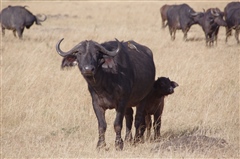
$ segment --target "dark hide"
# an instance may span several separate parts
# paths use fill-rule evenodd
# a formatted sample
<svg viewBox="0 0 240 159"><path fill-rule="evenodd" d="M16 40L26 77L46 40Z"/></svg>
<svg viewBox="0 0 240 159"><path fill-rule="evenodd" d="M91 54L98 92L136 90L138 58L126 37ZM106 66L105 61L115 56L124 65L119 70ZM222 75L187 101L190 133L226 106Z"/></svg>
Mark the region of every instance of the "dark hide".
<svg viewBox="0 0 240 159"><path fill-rule="evenodd" d="M196 24L197 23L192 14L197 14L189 5L185 4L182 4L178 5L174 5L168 9L167 14L167 19L170 33L172 41L173 40L175 40L176 29L177 30L181 29L184 34L184 35L183 39L186 40L187 38L187 33L192 25Z"/></svg>
<svg viewBox="0 0 240 159"><path fill-rule="evenodd" d="M92 97L92 103L98 122L98 126L99 138L97 148L105 147L105 133L107 126L105 119L105 111L108 109L116 109L116 117L114 123L114 128L116 133L115 146L117 150L121 150L123 147L123 141L121 137L122 124L124 115L132 106L136 106L150 91L153 85L155 76L155 67L152 53L150 49L133 41L121 42L115 41L111 41L100 44L93 41L83 41L76 46L70 51L71 55L67 55L63 58L62 67L73 66L73 62L77 62L80 71L88 84L88 89ZM102 47L108 51L120 50L115 56L109 56L100 49ZM135 50L128 47L129 43L137 48ZM136 121L140 125L140 121Z"/></svg>
<svg viewBox="0 0 240 159"><path fill-rule="evenodd" d="M214 40L215 41L217 45L217 39L220 25L221 26L226 26L226 23L223 18L223 12L222 12L217 8L211 8L206 11L207 12L201 13L203 15L197 18L198 23L202 28L204 32L206 41L206 46L211 46L214 44Z"/></svg>
<svg viewBox="0 0 240 159"><path fill-rule="evenodd" d="M174 93L174 87L175 89L178 85L176 82L172 81L168 78L164 77L161 77L156 80L152 89L145 99L141 101L137 107L137 112L143 114L144 117L145 115L145 119L144 121L143 119L141 124L140 129L136 130L135 141L136 142L143 142L143 135L145 131L145 130L147 126L147 140L150 136L150 131L152 123L151 119L151 115L155 116L154 117L154 124L153 122L154 128L154 139L158 139L160 136L161 118L164 106L164 97Z"/></svg>
<svg viewBox="0 0 240 159"><path fill-rule="evenodd" d="M231 36L232 29L235 29L235 37L237 41L237 43L240 43L239 40L240 24L240 2L231 2L229 3L228 3L226 7L224 9L224 14L227 25L226 28L226 37L225 42L227 42L229 36Z"/></svg>
<svg viewBox="0 0 240 159"><path fill-rule="evenodd" d="M41 22L42 22L46 20L46 16L45 15L43 20L40 19L25 8L27 6L21 7L23 6L8 6L1 11L1 16L0 14L1 20L0 18L2 30L3 37L5 34L5 29L13 30L13 33L16 38L16 31L17 33L19 38L21 39L25 27L28 29L32 26L34 22L38 25L41 25L40 21Z"/></svg>

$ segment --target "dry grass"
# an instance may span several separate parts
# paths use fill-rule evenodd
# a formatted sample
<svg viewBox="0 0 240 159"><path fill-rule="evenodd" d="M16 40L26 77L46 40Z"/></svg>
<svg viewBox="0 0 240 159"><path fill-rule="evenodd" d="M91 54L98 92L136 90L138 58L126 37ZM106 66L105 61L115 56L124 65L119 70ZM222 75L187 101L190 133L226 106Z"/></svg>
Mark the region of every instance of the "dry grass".
<svg viewBox="0 0 240 159"><path fill-rule="evenodd" d="M162 31L159 9L163 2L54 2L2 2L2 8L10 5L28 5L33 14L44 13L49 17L42 27L34 25L30 30L25 30L22 41L14 38L11 31L6 31L6 35L2 40L1 46L2 60L2 83L1 87L2 93L2 128L1 135L2 157L6 158L47 157L92 157L96 158L103 157L136 157L170 157L174 158L179 157L239 157L239 61L240 49L233 37L229 38L229 43L225 45L225 28L220 29L218 46L211 48L206 48L203 32L200 27L195 24L188 33L189 42L182 42L183 35L181 31L177 31L176 40L172 42L167 28ZM166 104L163 115L163 122L161 130L162 142L158 143L147 142L136 147L125 144L124 151L116 152L114 146L115 134L113 128L113 121L115 117L115 110L108 110L106 116L108 127L106 134L106 140L109 150L97 152L95 149L98 137L97 120L91 105L91 100L86 84L77 67L67 71L60 70L61 57L55 52L55 44L62 37L66 38L62 45L62 50L68 50L84 39L92 39L99 42L112 40L116 37L120 40L128 40L132 39L151 48L153 52L158 76L166 76L175 81L180 85L176 90L174 94L166 98ZM184 136L206 136L210 139L198 138L202 149L192 149L192 145L187 145L185 149L180 149ZM196 11L200 11L204 8L215 6L223 9L227 2L188 2ZM208 147L213 138L227 141L227 146ZM166 145L169 141L181 145L175 149L165 149L160 147L161 143Z"/></svg>

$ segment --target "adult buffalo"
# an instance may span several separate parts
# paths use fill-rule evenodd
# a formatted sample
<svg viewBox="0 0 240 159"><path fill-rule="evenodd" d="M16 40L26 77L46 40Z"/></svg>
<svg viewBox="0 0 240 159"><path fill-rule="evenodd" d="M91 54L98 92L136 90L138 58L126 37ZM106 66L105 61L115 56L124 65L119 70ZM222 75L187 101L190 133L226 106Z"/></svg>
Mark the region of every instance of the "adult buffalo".
<svg viewBox="0 0 240 159"><path fill-rule="evenodd" d="M204 32L206 40L206 46L211 46L214 44L214 40L215 41L217 45L217 39L220 25L221 26L225 26L227 25L223 18L223 12L221 12L219 8L209 8L206 12L202 13L202 15L197 19L198 23L202 28Z"/></svg>
<svg viewBox="0 0 240 159"><path fill-rule="evenodd" d="M57 53L63 57L61 68L74 66L77 63L81 73L88 85L88 89L92 98L92 104L98 121L99 139L97 144L97 148L105 147L105 133L107 126L105 119L105 111L108 109L116 109L116 117L114 123L114 129L116 134L115 145L117 150L123 150L123 142L121 134L123 118L126 111L133 106L136 106L150 91L153 85L155 76L155 67L152 52L148 47L141 45L133 41L119 42L116 38L116 41L111 41L100 44L94 41L83 41L67 52L63 52L60 48L60 44L63 39L57 43L56 47ZM140 120L135 120L136 130L141 123ZM143 118L140 113L135 116L141 116L138 118Z"/></svg>
<svg viewBox="0 0 240 159"><path fill-rule="evenodd" d="M2 10L0 15L0 19L2 30L3 37L5 34L5 29L13 30L13 33L16 38L16 30L18 35L18 36L21 40L22 39L22 35L25 27L28 29L32 26L34 22L38 25L41 25L41 22L45 21L47 17L44 15L40 15L36 16L32 14L29 10L26 9L26 6L8 6ZM43 19L40 19L40 17L43 17Z"/></svg>
<svg viewBox="0 0 240 159"><path fill-rule="evenodd" d="M181 4L179 5L175 5L169 8L167 12L167 19L170 33L171 37L172 40L176 40L175 39L176 30L181 29L184 34L183 40L187 40L187 33L192 25L197 24L197 22L195 18L197 14L189 5L185 4Z"/></svg>
<svg viewBox="0 0 240 159"><path fill-rule="evenodd" d="M226 28L226 37L225 41L227 42L229 36L231 35L232 29L235 29L235 37L237 41L237 43L239 43L239 39L240 25L240 2L232 2L228 3L224 9L224 14L227 25Z"/></svg>

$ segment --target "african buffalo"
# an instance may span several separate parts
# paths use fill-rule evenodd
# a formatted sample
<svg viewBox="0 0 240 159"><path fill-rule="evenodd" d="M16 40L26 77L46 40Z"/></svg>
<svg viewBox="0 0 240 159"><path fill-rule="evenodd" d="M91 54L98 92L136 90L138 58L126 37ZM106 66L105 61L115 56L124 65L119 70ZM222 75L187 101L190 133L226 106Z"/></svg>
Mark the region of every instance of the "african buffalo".
<svg viewBox="0 0 240 159"><path fill-rule="evenodd" d="M167 12L167 19L170 33L172 41L173 40L175 40L175 36L176 32L177 29L181 29L183 31L184 35L183 39L186 40L187 40L187 33L192 25L197 24L196 20L195 18L197 14L189 5L185 4L181 4L179 5L175 5L169 8Z"/></svg>
<svg viewBox="0 0 240 159"><path fill-rule="evenodd" d="M162 28L165 28L167 26L167 22L165 25L165 21L167 20L167 12L171 6L174 6L172 5L168 5L167 4L163 5L160 9L160 13L162 20Z"/></svg>
<svg viewBox="0 0 240 159"><path fill-rule="evenodd" d="M235 37L237 41L237 43L239 43L239 39L240 25L240 2L230 2L232 3L228 3L227 5L224 9L224 14L227 25L226 28L226 37L225 42L227 42L229 36L231 35L232 29L235 29Z"/></svg>
<svg viewBox="0 0 240 159"><path fill-rule="evenodd" d="M13 33L16 38L16 30L18 35L18 36L21 40L22 39L22 35L25 27L28 29L31 27L34 22L38 25L41 25L41 22L45 21L47 17L44 15L42 15L43 19L40 19L39 16L41 15L36 16L32 14L29 10L26 9L26 6L8 6L1 11L0 15L0 19L2 30L3 37L5 34L5 29L13 30Z"/></svg>
<svg viewBox="0 0 240 159"><path fill-rule="evenodd" d="M197 19L198 23L202 28L204 32L206 40L206 46L210 46L214 44L214 40L215 41L217 45L217 39L220 25L221 26L226 26L226 23L223 18L223 12L219 11L221 10L217 8L209 8L206 12L202 13L202 15Z"/></svg>
<svg viewBox="0 0 240 159"><path fill-rule="evenodd" d="M70 51L66 52L61 51L60 44L63 39L62 39L56 44L56 49L59 55L63 57L61 68L74 66L77 63L81 73L88 85L88 89L92 98L92 103L98 122L99 139L97 144L97 148L105 147L105 133L107 126L105 119L105 111L108 109L116 109L116 117L114 123L114 129L116 133L115 146L117 150L123 150L123 142L121 134L123 118L127 109L137 105L150 91L154 83L155 73L155 64L154 64L152 51L148 47L139 44L133 41L119 42L116 38L116 41L111 41L100 44L94 41L83 41L71 49ZM141 120L135 120L136 130L141 124ZM144 118L141 114L137 114L138 118ZM132 47L129 47L130 43Z"/></svg>
<svg viewBox="0 0 240 159"><path fill-rule="evenodd" d="M154 87L153 85L152 89L148 95L137 105L137 112L139 108L142 113L145 117L145 120L142 120L142 125L141 123L140 129L136 130L135 141L136 142L142 142L143 140L143 135L145 131L146 127L147 129L147 139L149 139L152 125L151 116L152 114L154 117L154 121L153 125L154 129L154 138L155 140L159 138L160 136L161 118L164 106L164 97L174 93L174 87L175 89L178 85L176 82L172 81L168 78L164 77L159 77L154 83Z"/></svg>

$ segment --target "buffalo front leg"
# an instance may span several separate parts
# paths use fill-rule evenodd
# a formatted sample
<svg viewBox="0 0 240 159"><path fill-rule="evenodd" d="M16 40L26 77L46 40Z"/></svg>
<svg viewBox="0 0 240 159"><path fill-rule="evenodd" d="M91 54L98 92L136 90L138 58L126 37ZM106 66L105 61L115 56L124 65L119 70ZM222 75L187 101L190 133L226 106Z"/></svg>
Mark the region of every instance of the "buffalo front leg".
<svg viewBox="0 0 240 159"><path fill-rule="evenodd" d="M125 111L125 106L126 106L125 102L120 102L117 108L116 109L116 117L114 123L114 129L116 134L115 145L116 150L122 150L123 148L123 141L121 137L121 134L123 119Z"/></svg>
<svg viewBox="0 0 240 159"><path fill-rule="evenodd" d="M145 118L145 114L144 110L145 104L147 102L143 101L139 106L138 105L136 109L135 124L135 128L136 130L134 139L134 143L143 143L144 141L144 137L143 137L146 127Z"/></svg>
<svg viewBox="0 0 240 159"><path fill-rule="evenodd" d="M22 35L24 30L24 28L17 28L16 30L18 34L19 39L22 39Z"/></svg>
<svg viewBox="0 0 240 159"><path fill-rule="evenodd" d="M127 108L125 111L126 128L126 130L125 141L130 142L131 142L132 138L132 134L131 132L133 120L133 109L131 108Z"/></svg>
<svg viewBox="0 0 240 159"><path fill-rule="evenodd" d="M97 149L100 149L106 146L105 139L105 134L107 126L105 118L105 110L97 105L94 105L94 110L98 121L98 125L99 139L97 145Z"/></svg>
<svg viewBox="0 0 240 159"><path fill-rule="evenodd" d="M153 122L154 128L154 140L156 140L160 138L160 134L161 122L161 115L159 113L155 113L157 114L154 114L154 124Z"/></svg>
<svg viewBox="0 0 240 159"><path fill-rule="evenodd" d="M236 38L238 45L240 43L239 38L240 26L238 26L235 30L235 40Z"/></svg>
<svg viewBox="0 0 240 159"><path fill-rule="evenodd" d="M5 36L5 29L6 28L2 27L2 35Z"/></svg>
<svg viewBox="0 0 240 159"><path fill-rule="evenodd" d="M147 129L146 141L147 140L149 140L151 135L151 130L152 124L151 115L147 114L145 117L145 121Z"/></svg>

